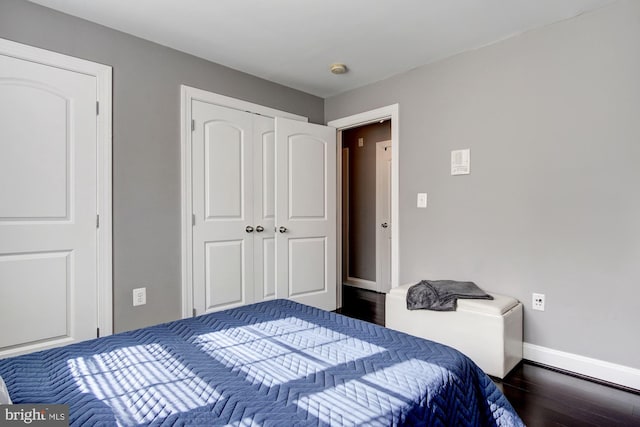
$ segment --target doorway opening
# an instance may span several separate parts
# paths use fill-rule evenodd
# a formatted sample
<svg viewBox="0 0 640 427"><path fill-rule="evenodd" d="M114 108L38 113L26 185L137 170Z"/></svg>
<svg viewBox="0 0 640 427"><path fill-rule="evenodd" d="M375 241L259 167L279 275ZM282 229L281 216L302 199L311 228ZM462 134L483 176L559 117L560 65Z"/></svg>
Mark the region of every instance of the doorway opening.
<svg viewBox="0 0 640 427"><path fill-rule="evenodd" d="M342 284L383 293L388 291L391 286L390 268L391 262L391 187L391 121L383 119L377 122L351 128L342 132L342 237Z"/></svg>
<svg viewBox="0 0 640 427"><path fill-rule="evenodd" d="M391 157L388 163L388 190L390 194L390 203L387 208L390 212L387 227L390 264L387 273L391 280L385 287L381 287L379 292L386 292L390 289L399 285L399 227L396 219L399 218L399 148L400 144L398 128L399 118L399 104L394 104L328 122L328 125L337 129L338 139L338 187L338 218L337 236L342 238L338 245L337 268L337 307L343 307L342 285L347 278L352 289L367 289L366 282L353 281L360 273L354 272L353 265L347 265L353 262L349 246L353 245L350 240L349 208L343 209L343 205L352 203L353 195L353 190L348 194L350 186L348 172L350 163L348 151L342 151L349 146L342 141L352 129L357 133L357 129L369 126L383 125L390 128L390 136L380 137L377 142L384 142L380 146L387 149ZM375 203L369 219L374 231L368 236L373 236L373 244L375 249L375 230L382 227L385 222L376 217L376 211L385 210L379 206L375 207ZM366 143L366 139L362 141L363 147L357 147L360 136L356 138L356 149L362 149ZM378 179L374 173L372 179L374 188ZM379 274L377 262L374 261L375 274ZM376 150L377 144L372 144L374 154L381 149ZM377 280L374 289L369 285L369 289L377 290ZM353 287L354 282L360 287Z"/></svg>

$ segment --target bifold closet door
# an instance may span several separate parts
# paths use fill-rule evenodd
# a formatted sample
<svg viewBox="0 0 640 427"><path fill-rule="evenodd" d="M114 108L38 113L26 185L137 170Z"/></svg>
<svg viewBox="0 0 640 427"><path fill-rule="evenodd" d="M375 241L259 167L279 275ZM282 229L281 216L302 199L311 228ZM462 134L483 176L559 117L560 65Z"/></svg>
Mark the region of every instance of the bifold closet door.
<svg viewBox="0 0 640 427"><path fill-rule="evenodd" d="M194 216L193 229L193 282L194 304L197 314L224 309L253 302L255 297L253 270L254 237L253 146L253 116L248 113L194 100L192 107L192 118L194 122L192 137L192 206Z"/></svg>
<svg viewBox="0 0 640 427"><path fill-rule="evenodd" d="M274 234L275 216L275 142L274 119L268 117L253 115L254 161L254 211L253 215L255 227L254 232L254 273L255 301L261 301L275 298L275 238Z"/></svg>
<svg viewBox="0 0 640 427"><path fill-rule="evenodd" d="M335 310L336 306L336 153L336 129L329 127L279 118L275 118L276 132L276 261L277 297L290 299L327 310Z"/></svg>
<svg viewBox="0 0 640 427"><path fill-rule="evenodd" d="M97 128L96 103L97 81L95 77L0 54L0 326L0 356L23 351L31 351L97 337Z"/></svg>
<svg viewBox="0 0 640 427"><path fill-rule="evenodd" d="M287 298L328 310L336 309L336 138L335 129L291 120L277 118L275 122L270 118L194 100L192 107L192 208L194 216L193 227L193 300L197 315L273 298Z"/></svg>

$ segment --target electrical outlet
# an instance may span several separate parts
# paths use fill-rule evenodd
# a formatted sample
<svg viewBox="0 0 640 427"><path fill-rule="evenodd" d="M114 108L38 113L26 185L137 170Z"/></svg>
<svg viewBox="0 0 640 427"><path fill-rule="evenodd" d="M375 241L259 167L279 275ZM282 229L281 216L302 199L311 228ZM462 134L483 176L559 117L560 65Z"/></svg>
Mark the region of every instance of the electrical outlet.
<svg viewBox="0 0 640 427"><path fill-rule="evenodd" d="M426 208L427 206L427 193L417 193L417 207L420 208Z"/></svg>
<svg viewBox="0 0 640 427"><path fill-rule="evenodd" d="M133 306L138 306L147 304L146 303L146 287L142 287L144 288L139 288L133 289Z"/></svg>
<svg viewBox="0 0 640 427"><path fill-rule="evenodd" d="M545 311L545 294L533 293L532 296L532 309L535 310L541 311Z"/></svg>

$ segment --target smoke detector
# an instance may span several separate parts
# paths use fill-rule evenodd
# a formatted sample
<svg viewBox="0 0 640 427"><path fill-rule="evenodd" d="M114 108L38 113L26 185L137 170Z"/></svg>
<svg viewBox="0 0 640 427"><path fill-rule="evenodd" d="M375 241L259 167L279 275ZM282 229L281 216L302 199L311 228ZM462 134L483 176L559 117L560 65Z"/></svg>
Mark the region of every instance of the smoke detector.
<svg viewBox="0 0 640 427"><path fill-rule="evenodd" d="M347 68L345 64L339 63L335 63L330 66L330 72L337 75L347 73Z"/></svg>

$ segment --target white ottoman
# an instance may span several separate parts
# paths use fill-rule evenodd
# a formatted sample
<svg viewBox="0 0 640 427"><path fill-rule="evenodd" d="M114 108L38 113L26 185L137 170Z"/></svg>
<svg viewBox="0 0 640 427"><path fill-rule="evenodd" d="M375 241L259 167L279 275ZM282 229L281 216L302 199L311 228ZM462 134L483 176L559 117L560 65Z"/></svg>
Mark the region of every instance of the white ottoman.
<svg viewBox="0 0 640 427"><path fill-rule="evenodd" d="M457 299L457 311L443 312L424 310L406 310L406 293L412 283L392 289L386 296L385 319L386 327L451 346L469 357L488 374L502 379L522 358L523 308L521 303L511 297L490 293L495 298L491 300L469 299Z"/></svg>

